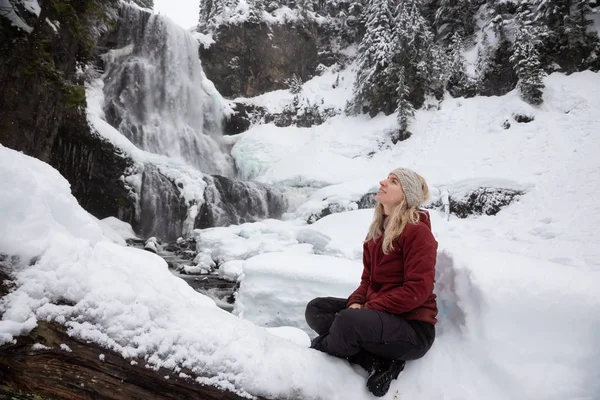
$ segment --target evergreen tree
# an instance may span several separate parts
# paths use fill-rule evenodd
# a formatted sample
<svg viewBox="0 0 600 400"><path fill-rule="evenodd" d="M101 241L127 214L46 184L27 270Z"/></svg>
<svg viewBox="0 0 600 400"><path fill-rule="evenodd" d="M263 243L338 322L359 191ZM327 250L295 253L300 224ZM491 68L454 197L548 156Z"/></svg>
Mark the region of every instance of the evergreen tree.
<svg viewBox="0 0 600 400"><path fill-rule="evenodd" d="M464 38L471 36L474 32L475 24L475 20L474 16L478 6L476 0L441 0L435 15L433 26L437 34L437 38L441 40L444 44L449 44L453 36L457 34Z"/></svg>
<svg viewBox="0 0 600 400"><path fill-rule="evenodd" d="M298 0L297 4L299 9L305 14L308 12L313 12L314 10L313 1L311 0Z"/></svg>
<svg viewBox="0 0 600 400"><path fill-rule="evenodd" d="M261 22L263 17L263 13L265 9L265 0L246 0L249 6L249 13L248 22Z"/></svg>
<svg viewBox="0 0 600 400"><path fill-rule="evenodd" d="M213 29L218 22L219 18L223 18L227 7L231 8L236 5L231 3L235 0L201 0L200 5L200 13L199 24L198 26L201 31L207 31Z"/></svg>
<svg viewBox="0 0 600 400"><path fill-rule="evenodd" d="M535 32L535 27L521 22L515 36L515 41L513 45L513 53L510 59L514 66L517 76L519 80L518 85L522 98L532 104L541 104L543 100L542 97L544 87L543 80L545 73L542 68L539 58L539 54L535 46L538 41Z"/></svg>
<svg viewBox="0 0 600 400"><path fill-rule="evenodd" d="M395 89L395 85L389 86L387 74L384 73L391 64L393 32L392 27L392 14L389 8L388 0L370 0L364 13L366 20L366 32L359 46L357 59L358 63L358 70L354 88L354 112L361 112L365 106L372 115L384 110L386 102L389 102L389 93Z"/></svg>
<svg viewBox="0 0 600 400"><path fill-rule="evenodd" d="M484 32L478 48L475 69L475 74L477 79L481 79L486 73L488 71L492 50L487 32Z"/></svg>
<svg viewBox="0 0 600 400"><path fill-rule="evenodd" d="M434 45L432 33L425 19L420 13L419 0L401 0L396 10L396 30L393 63L396 72L403 68L404 77L411 85L409 99L414 106L419 107L423 102L426 95L432 94L439 98L443 93L447 82L446 65L447 61L444 52L438 47Z"/></svg>
<svg viewBox="0 0 600 400"><path fill-rule="evenodd" d="M404 68L401 66L397 74L398 82L396 89L397 101L397 106L396 110L400 133L404 135L408 130L409 121L414 115L415 110L408 98L409 97L410 89L405 77Z"/></svg>
<svg viewBox="0 0 600 400"><path fill-rule="evenodd" d="M542 55L549 60L545 64L555 61L568 71L574 71L584 69L596 62L595 56L590 57L599 47L598 35L588 33L588 27L591 23L589 17L593 12L590 0L533 0L534 9L538 25L545 28L543 39Z"/></svg>
<svg viewBox="0 0 600 400"><path fill-rule="evenodd" d="M448 79L448 90L452 96L456 97L472 95L474 84L467 74L466 67L466 61L463 52L464 47L463 40L459 33L455 32L450 41L450 48L448 64L449 64Z"/></svg>
<svg viewBox="0 0 600 400"><path fill-rule="evenodd" d="M298 94L302 92L302 87L303 83L301 78L299 77L294 73L291 78L288 79L284 82L287 84L289 91L293 94Z"/></svg>

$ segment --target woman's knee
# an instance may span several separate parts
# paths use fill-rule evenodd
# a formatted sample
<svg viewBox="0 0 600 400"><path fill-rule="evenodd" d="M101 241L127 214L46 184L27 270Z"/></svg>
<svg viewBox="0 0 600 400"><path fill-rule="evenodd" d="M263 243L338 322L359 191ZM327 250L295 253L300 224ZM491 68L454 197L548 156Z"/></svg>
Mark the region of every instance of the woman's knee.
<svg viewBox="0 0 600 400"><path fill-rule="evenodd" d="M336 317L331 329L333 331L335 330L340 336L347 337L357 338L360 332L364 330L365 324L369 324L365 319L364 310L356 309L347 309L340 311Z"/></svg>
<svg viewBox="0 0 600 400"><path fill-rule="evenodd" d="M319 297L320 298L315 298L308 302L305 309L305 319L309 325L310 327L311 325L312 328L311 323L317 316L322 308L322 306L323 298Z"/></svg>
<svg viewBox="0 0 600 400"><path fill-rule="evenodd" d="M313 299L307 303L305 310L305 316L309 317L307 316L310 314L314 314L317 310L321 308L320 305L322 302L322 298L318 297Z"/></svg>

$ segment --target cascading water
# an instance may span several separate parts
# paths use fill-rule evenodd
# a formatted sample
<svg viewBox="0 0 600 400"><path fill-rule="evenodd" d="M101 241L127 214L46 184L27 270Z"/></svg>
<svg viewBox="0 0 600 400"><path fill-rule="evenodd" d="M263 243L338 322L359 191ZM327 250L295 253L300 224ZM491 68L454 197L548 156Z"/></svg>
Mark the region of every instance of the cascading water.
<svg viewBox="0 0 600 400"><path fill-rule="evenodd" d="M151 15L133 6L123 5L121 11L121 19L117 33L116 45L122 51L107 53L104 91L106 102L104 108L106 120L140 149L171 157L179 157L203 172L233 177L234 171L232 159L223 152L218 142L221 136L221 124L224 113L224 103L205 76L198 55L198 43L190 34L170 21L158 15Z"/></svg>
<svg viewBox="0 0 600 400"><path fill-rule="evenodd" d="M190 34L167 19L122 2L117 30L107 38L107 47L113 48L104 55L104 72L99 82L88 87L90 99L97 101L97 106L88 102L88 114L93 125L111 141L123 134L131 143L124 146L136 162L136 169L126 178L137 198L136 225L143 237L156 236L169 240L188 234L192 228L224 225L281 216L287 206L287 199L279 190L255 183L234 180L235 167L232 158L220 145L222 134L221 124L228 106L204 74L198 55L198 43ZM111 125L111 133L106 134L106 121ZM115 144L123 146L122 140L117 139Z"/></svg>

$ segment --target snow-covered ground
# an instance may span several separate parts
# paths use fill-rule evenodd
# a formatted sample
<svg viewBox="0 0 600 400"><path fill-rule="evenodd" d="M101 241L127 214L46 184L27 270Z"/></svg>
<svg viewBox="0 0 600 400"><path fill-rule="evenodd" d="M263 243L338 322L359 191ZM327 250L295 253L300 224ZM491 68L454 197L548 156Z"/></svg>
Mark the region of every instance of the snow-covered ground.
<svg viewBox="0 0 600 400"><path fill-rule="evenodd" d="M233 156L245 175L268 183L319 187L283 221L267 221L195 232L200 250L209 249L212 258L224 264L223 277L242 282L233 315L217 308L213 302L170 274L164 261L154 254L117 245L114 234L130 235L113 221L97 221L78 206L63 178L46 164L0 146L0 253L20 257L21 263L12 263L18 287L0 301L0 344L34 328L36 320L55 320L67 325L73 335L97 342L128 357L142 357L149 366L168 367L178 374L183 367L213 377L199 380L247 395L311 399L370 399L365 387L365 371L344 361L308 349L302 307L312 296L346 296L359 284L361 244L370 220L370 209L329 215L311 226L296 218L334 198L354 203L397 165L414 169L427 178L435 190L459 191L470 184L525 188L525 196L496 215L446 220L441 212L432 211L433 230L439 245L436 288L440 309L436 343L423 359L409 363L385 399L441 399L594 400L600 398L600 341L597 336L600 328L600 205L596 197L600 191L600 120L595 112L600 108L600 75L588 71L566 76L557 73L546 78L545 103L536 109L523 103L515 92L499 97L444 100L438 110L418 111L410 139L392 146L386 133L395 126L394 117L335 117L313 128L277 128L272 125L257 126L234 138ZM517 113L535 117L531 123L517 123L512 116ZM336 79L333 72L314 79ZM296 328L268 330L279 325L291 325ZM505 119L510 121L511 129L502 129ZM276 104L265 96L261 102Z"/></svg>

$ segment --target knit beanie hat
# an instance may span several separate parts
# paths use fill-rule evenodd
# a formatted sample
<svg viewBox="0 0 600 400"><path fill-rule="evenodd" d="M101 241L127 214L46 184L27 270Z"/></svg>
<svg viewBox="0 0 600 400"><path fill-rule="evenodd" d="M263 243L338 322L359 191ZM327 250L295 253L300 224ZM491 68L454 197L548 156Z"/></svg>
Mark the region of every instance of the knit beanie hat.
<svg viewBox="0 0 600 400"><path fill-rule="evenodd" d="M390 172L390 174L394 174L399 180L404 192L406 202L408 207L418 207L425 201L423 189L418 176L414 171L406 168L397 168Z"/></svg>

